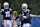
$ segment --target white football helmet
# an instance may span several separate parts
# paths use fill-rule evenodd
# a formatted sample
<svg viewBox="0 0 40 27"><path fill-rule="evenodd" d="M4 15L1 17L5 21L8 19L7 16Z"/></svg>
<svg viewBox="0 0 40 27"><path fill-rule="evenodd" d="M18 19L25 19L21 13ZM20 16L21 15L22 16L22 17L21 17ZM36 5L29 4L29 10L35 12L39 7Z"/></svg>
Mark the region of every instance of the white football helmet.
<svg viewBox="0 0 40 27"><path fill-rule="evenodd" d="M2 5L4 5L4 9L8 9L9 8L9 4L10 3L6 2Z"/></svg>
<svg viewBox="0 0 40 27"><path fill-rule="evenodd" d="M14 11L13 13L14 15L18 15L17 11Z"/></svg>
<svg viewBox="0 0 40 27"><path fill-rule="evenodd" d="M22 6L22 10L26 10L28 7L29 6L25 3L23 3Z"/></svg>
<svg viewBox="0 0 40 27"><path fill-rule="evenodd" d="M14 14L18 12L16 11L13 12Z"/></svg>

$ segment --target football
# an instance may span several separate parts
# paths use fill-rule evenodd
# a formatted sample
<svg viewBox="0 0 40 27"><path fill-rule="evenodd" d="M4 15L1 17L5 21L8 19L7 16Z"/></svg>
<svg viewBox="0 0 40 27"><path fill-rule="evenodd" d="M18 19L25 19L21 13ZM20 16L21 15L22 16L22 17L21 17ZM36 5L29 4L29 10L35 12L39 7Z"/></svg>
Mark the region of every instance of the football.
<svg viewBox="0 0 40 27"><path fill-rule="evenodd" d="M23 15L21 13L19 16L23 17Z"/></svg>

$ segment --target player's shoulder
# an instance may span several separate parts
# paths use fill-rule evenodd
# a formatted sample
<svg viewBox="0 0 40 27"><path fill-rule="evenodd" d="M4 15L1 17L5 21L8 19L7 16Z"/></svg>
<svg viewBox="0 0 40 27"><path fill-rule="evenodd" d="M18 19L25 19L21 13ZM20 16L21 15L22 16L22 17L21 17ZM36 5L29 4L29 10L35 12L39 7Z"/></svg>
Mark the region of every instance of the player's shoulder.
<svg viewBox="0 0 40 27"><path fill-rule="evenodd" d="M1 12L5 10L3 9L1 9Z"/></svg>
<svg viewBox="0 0 40 27"><path fill-rule="evenodd" d="M9 8L10 11L13 11L11 10L13 9Z"/></svg>
<svg viewBox="0 0 40 27"><path fill-rule="evenodd" d="M26 9L25 12L30 12L30 10L28 9Z"/></svg>

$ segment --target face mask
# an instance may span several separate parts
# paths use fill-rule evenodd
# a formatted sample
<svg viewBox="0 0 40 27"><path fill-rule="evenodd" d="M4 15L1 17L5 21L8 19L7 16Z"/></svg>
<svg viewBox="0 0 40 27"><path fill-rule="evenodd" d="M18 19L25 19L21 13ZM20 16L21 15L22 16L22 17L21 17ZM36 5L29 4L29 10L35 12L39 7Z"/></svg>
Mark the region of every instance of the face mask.
<svg viewBox="0 0 40 27"><path fill-rule="evenodd" d="M24 11L25 11L25 9L21 9Z"/></svg>
<svg viewBox="0 0 40 27"><path fill-rule="evenodd" d="M10 7L8 6L4 6L5 9L8 9Z"/></svg>

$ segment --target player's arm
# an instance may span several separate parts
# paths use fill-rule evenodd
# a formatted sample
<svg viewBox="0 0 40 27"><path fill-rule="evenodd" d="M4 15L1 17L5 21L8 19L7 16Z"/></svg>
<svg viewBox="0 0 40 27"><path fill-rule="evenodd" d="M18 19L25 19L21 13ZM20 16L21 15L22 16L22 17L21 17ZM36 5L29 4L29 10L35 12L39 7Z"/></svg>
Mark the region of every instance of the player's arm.
<svg viewBox="0 0 40 27"><path fill-rule="evenodd" d="M12 21L12 9L10 7L10 17Z"/></svg>
<svg viewBox="0 0 40 27"><path fill-rule="evenodd" d="M10 17L12 21L12 14L10 14Z"/></svg>
<svg viewBox="0 0 40 27"><path fill-rule="evenodd" d="M1 12L1 21L3 26L4 24L3 19L4 15L4 11L3 13L4 9L2 9Z"/></svg>
<svg viewBox="0 0 40 27"><path fill-rule="evenodd" d="M11 12L10 17L11 21L13 22L12 18L12 14Z"/></svg>
<svg viewBox="0 0 40 27"><path fill-rule="evenodd" d="M12 14L12 10L10 8L10 18L13 26Z"/></svg>
<svg viewBox="0 0 40 27"><path fill-rule="evenodd" d="M29 13L26 13L26 16L28 20L29 18Z"/></svg>
<svg viewBox="0 0 40 27"><path fill-rule="evenodd" d="M13 25L12 14L10 14L10 16L12 24Z"/></svg>
<svg viewBox="0 0 40 27"><path fill-rule="evenodd" d="M4 26L3 17L5 15L1 15L1 21L3 26Z"/></svg>
<svg viewBox="0 0 40 27"><path fill-rule="evenodd" d="M28 18L29 20L29 15L30 11L29 9L26 13L27 20Z"/></svg>
<svg viewBox="0 0 40 27"><path fill-rule="evenodd" d="M3 16L5 15L1 15L1 21L3 24Z"/></svg>

